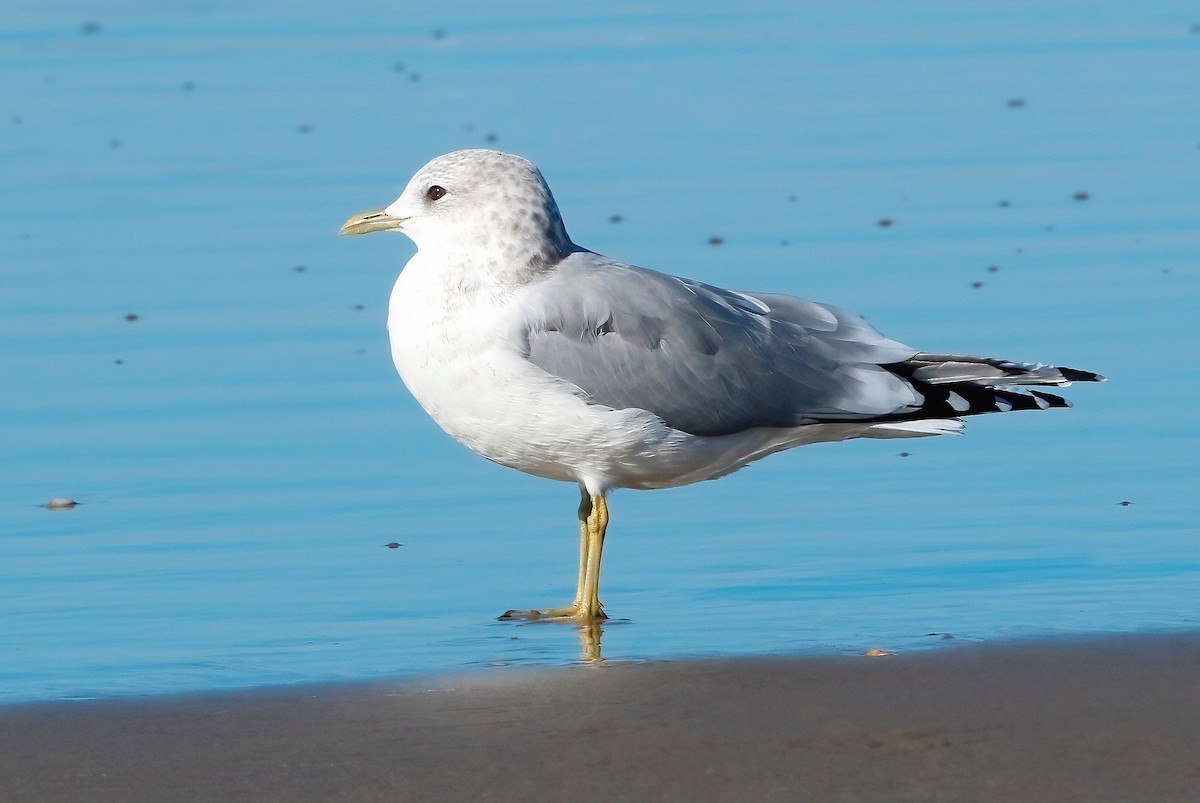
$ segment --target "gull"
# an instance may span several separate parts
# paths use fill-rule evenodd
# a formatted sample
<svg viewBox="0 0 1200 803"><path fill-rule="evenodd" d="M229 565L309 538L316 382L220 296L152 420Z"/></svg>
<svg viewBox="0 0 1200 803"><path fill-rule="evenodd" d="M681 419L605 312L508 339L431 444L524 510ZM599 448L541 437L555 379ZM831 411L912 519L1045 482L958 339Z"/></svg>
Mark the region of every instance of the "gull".
<svg viewBox="0 0 1200 803"><path fill-rule="evenodd" d="M483 148L440 155L421 168L389 206L349 218L339 232L346 235L399 230L418 247L391 290L387 323L394 366L415 399L448 434L488 460L541 477L575 483L579 486L580 557L575 599L566 606L545 610L510 610L501 619L563 619L593 625L607 617L599 598L600 563L609 519L607 495L617 488L659 489L722 477L770 454L801 445L861 438L915 437L959 433L964 415L1071 406L1060 396L1019 386L1058 386L1104 378L1083 370L981 357L922 352L882 335L857 314L790 295L734 291L628 264L583 248L571 241L547 183L535 165L522 157Z"/></svg>

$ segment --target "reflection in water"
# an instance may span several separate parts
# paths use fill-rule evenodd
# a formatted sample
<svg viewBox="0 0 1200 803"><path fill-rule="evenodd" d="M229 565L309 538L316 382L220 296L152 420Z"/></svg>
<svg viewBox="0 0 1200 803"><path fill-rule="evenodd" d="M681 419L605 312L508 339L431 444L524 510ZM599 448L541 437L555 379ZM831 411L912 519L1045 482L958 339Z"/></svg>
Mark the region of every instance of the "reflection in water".
<svg viewBox="0 0 1200 803"><path fill-rule="evenodd" d="M601 639L604 631L598 622L590 622L578 626L576 631L580 641L581 649L580 662L590 664L603 664L603 657L601 651Z"/></svg>

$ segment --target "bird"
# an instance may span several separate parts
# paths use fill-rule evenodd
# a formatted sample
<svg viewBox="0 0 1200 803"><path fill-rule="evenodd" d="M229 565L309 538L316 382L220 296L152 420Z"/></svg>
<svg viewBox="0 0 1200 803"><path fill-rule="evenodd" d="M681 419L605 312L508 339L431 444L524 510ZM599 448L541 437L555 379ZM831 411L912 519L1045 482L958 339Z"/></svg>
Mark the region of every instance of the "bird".
<svg viewBox="0 0 1200 803"><path fill-rule="evenodd" d="M538 167L521 156L488 149L468 149L437 156L417 171L394 202L346 220L340 235L401 231L418 249L401 271L390 294L387 324L394 367L415 399L446 433L489 461L541 477L577 484L580 551L575 598L564 606L542 610L511 609L500 619L551 619L594 625L608 617L598 595L601 561L609 520L608 495L616 489L660 489L720 478L768 455L802 445L862 438L918 437L960 433L966 415L1070 407L1066 398L1035 388L1105 380L1097 373L1052 365L917 350L885 336L853 312L787 294L735 291L625 263L579 246L570 239L552 192Z"/></svg>

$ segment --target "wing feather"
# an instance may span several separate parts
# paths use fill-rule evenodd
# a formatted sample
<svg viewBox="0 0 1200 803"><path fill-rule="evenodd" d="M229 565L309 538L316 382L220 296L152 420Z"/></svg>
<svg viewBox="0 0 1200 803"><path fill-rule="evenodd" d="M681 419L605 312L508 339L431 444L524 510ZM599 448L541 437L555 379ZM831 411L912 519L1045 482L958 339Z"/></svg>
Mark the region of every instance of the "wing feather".
<svg viewBox="0 0 1200 803"><path fill-rule="evenodd" d="M723 435L755 427L788 427L817 421L854 420L891 415L920 406L921 397L912 384L882 366L911 358L917 351L881 335L857 315L792 296L740 293L619 263L589 252L570 254L547 279L526 288L524 338L526 357L541 369L575 384L589 400L619 409L638 408L653 412L674 428L700 435Z"/></svg>

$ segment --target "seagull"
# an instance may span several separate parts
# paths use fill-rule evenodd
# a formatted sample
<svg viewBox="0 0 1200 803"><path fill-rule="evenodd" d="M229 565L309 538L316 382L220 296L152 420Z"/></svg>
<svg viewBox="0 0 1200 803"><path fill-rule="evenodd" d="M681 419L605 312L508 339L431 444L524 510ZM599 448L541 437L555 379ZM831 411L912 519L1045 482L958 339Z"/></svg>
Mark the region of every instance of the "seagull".
<svg viewBox="0 0 1200 803"><path fill-rule="evenodd" d="M448 434L488 460L541 477L575 483L579 489L580 555L575 600L548 610L509 610L505 619L561 619L592 626L607 617L598 595L601 558L609 517L607 495L614 490L669 488L722 477L771 454L802 445L860 438L903 438L959 433L966 415L1071 406L1058 395L1021 386L1065 386L1074 381L1104 381L1098 374L1069 368L973 356L923 352L886 337L855 313L787 294L734 291L624 263L576 245L568 235L550 188L537 167L525 158L493 150L471 148L439 156L421 168L391 205L351 217L339 230L343 236L399 230L418 247L394 284L389 303L388 328L394 365L413 397Z"/></svg>

